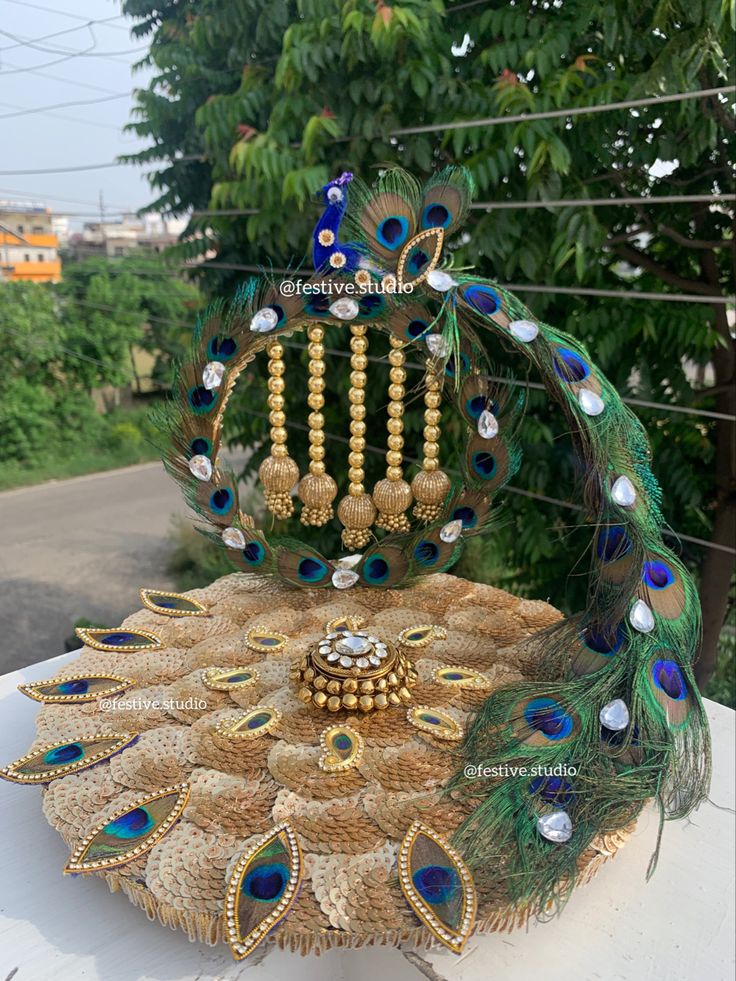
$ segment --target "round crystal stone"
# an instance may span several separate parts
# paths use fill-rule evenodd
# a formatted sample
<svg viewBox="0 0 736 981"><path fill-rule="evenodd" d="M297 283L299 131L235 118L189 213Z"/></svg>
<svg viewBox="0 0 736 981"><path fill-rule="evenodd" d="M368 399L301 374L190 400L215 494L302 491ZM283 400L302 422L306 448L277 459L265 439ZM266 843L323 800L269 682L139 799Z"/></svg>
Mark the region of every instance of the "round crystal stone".
<svg viewBox="0 0 736 981"><path fill-rule="evenodd" d="M438 291L445 292L449 290L457 284L451 275L444 270L434 269L427 275L427 283L434 289Z"/></svg>
<svg viewBox="0 0 736 981"><path fill-rule="evenodd" d="M372 646L366 638L359 637L351 635L346 635L336 643L336 649L340 654L347 655L363 655L368 653L372 650Z"/></svg>
<svg viewBox="0 0 736 981"><path fill-rule="evenodd" d="M250 322L250 330L254 332L263 333L269 332L277 326L278 318L277 312L268 306L256 312Z"/></svg>
<svg viewBox="0 0 736 981"><path fill-rule="evenodd" d="M369 663L374 666L379 666L381 663L381 659L375 654L371 654L368 658Z"/></svg>
<svg viewBox="0 0 736 981"><path fill-rule="evenodd" d="M209 458L200 454L191 457L189 461L189 468L191 473L198 479L202 481L209 481L212 475L213 469L212 463Z"/></svg>
<svg viewBox="0 0 736 981"><path fill-rule="evenodd" d="M232 527L228 527L223 530L222 535L222 540L228 548L239 549L244 549L246 544L245 536L239 529Z"/></svg>
<svg viewBox="0 0 736 981"><path fill-rule="evenodd" d="M357 667L361 668L365 668L369 667L370 663L367 657L358 657L355 663Z"/></svg>
<svg viewBox="0 0 736 981"><path fill-rule="evenodd" d="M509 330L514 337L522 342L527 343L535 339L538 335L539 331L538 327L534 322L527 320L518 320L509 323Z"/></svg>
<svg viewBox="0 0 736 981"><path fill-rule="evenodd" d="M490 410L486 409L481 412L478 419L477 426L477 430L480 436L485 439L491 439L498 435L499 429L499 424L494 414Z"/></svg>
<svg viewBox="0 0 736 981"><path fill-rule="evenodd" d="M636 501L636 491L630 479L624 475L620 475L613 484L611 490L611 496L614 502L623 507L631 507Z"/></svg>
<svg viewBox="0 0 736 981"><path fill-rule="evenodd" d="M347 297L343 297L333 302L329 307L330 312L337 318L343 320L352 320L357 316L360 310L358 302L354 299Z"/></svg>
<svg viewBox="0 0 736 981"><path fill-rule="evenodd" d="M600 711L599 715L599 719L602 725L607 729L616 732L626 729L629 724L630 718L628 707L622 699L615 699L606 704Z"/></svg>
<svg viewBox="0 0 736 981"><path fill-rule="evenodd" d="M330 663L335 663L339 661L340 657L341 656L337 653L333 651L326 655L326 660Z"/></svg>
<svg viewBox="0 0 736 981"><path fill-rule="evenodd" d="M463 524L461 519L456 519L442 526L440 533L440 537L443 542L448 543L453 543L459 538L463 530Z"/></svg>
<svg viewBox="0 0 736 981"><path fill-rule="evenodd" d="M203 386L208 390L212 390L218 388L221 384L225 370L225 366L220 362L214 361L208 363L203 370L202 376Z"/></svg>
<svg viewBox="0 0 736 981"><path fill-rule="evenodd" d="M582 389L579 394L578 399L581 408L588 416L598 416L604 411L605 405L602 399L597 394L586 389Z"/></svg>
<svg viewBox="0 0 736 981"><path fill-rule="evenodd" d="M649 633L654 629L655 623L653 614L649 606L643 600L637 600L630 609L629 616L629 620L634 629L642 633Z"/></svg>
<svg viewBox="0 0 736 981"><path fill-rule="evenodd" d="M426 344L428 349L433 356L439 358L446 358L450 352L450 346L449 341L440 334L429 334L426 338Z"/></svg>
<svg viewBox="0 0 736 981"><path fill-rule="evenodd" d="M571 820L568 814L563 810L556 810L538 817L537 828L540 834L546 839L555 843L565 843L572 837L573 829Z"/></svg>
<svg viewBox="0 0 736 981"><path fill-rule="evenodd" d="M340 666L346 668L350 668L353 666L353 662L352 658L346 655L339 656L339 662Z"/></svg>

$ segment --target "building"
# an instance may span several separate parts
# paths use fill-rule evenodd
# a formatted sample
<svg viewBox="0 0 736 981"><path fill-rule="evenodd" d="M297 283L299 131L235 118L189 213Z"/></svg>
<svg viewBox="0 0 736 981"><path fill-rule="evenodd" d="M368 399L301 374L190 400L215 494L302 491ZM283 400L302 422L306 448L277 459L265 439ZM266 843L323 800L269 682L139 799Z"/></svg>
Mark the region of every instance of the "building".
<svg viewBox="0 0 736 981"><path fill-rule="evenodd" d="M158 216L146 216L142 218L132 215L124 215L121 219L90 222L85 223L82 232L71 236L70 246L77 259L95 255L117 258L125 256L136 250L160 253L177 241L179 234L186 225L186 220L166 220Z"/></svg>
<svg viewBox="0 0 736 981"><path fill-rule="evenodd" d="M39 206L30 206L0 201L0 281L59 282L61 278L61 263L58 253L58 238L53 226L53 217L50 209Z"/></svg>

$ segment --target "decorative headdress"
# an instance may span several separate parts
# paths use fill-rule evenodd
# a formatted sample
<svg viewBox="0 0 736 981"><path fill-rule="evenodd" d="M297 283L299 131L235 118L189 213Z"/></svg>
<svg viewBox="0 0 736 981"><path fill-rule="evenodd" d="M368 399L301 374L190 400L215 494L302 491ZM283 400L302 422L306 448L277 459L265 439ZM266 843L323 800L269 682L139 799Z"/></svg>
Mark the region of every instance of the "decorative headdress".
<svg viewBox="0 0 736 981"><path fill-rule="evenodd" d="M467 539L491 528L493 498L519 467L518 428L524 405L496 380L501 351L527 357L567 420L582 473L581 496L594 529L586 610L535 635L525 649L526 679L483 694L457 758L456 776L445 784L447 806L462 805L466 817L450 842L431 829L432 813L406 829L398 854L397 875L407 901L433 936L457 951L472 929L476 900L473 879L495 877L517 910L545 912L565 901L595 837L630 824L647 800L656 799L663 818L684 816L704 798L709 778L709 733L691 668L699 637L699 604L691 577L661 539L660 492L649 467L649 450L643 429L576 340L537 320L513 295L490 281L442 265L448 239L460 229L473 191L464 169L447 169L422 186L403 170L387 170L372 189L346 173L323 188L324 211L313 233L314 272L297 286L254 280L243 286L230 304L216 303L196 326L191 354L180 370L174 399L159 419L172 438L164 462L209 528L206 533L259 588L306 590L305 602L314 603L319 591L337 597L410 587L453 566ZM390 727L392 708L409 705L409 723L457 746L464 732L451 712L413 704L413 691L422 681L411 651L442 639L443 629L427 624L406 629L390 641L344 615L292 667L293 688L311 712L343 713L323 735L321 767L331 773L357 766L371 731L354 727L379 709ZM308 528L339 519L345 557L329 557L294 537L259 529L241 508L237 480L220 459L221 426L229 397L241 372L263 350L268 356L268 406L271 448L259 471L267 506L280 521L299 520ZM251 845L231 872L223 911L235 956L244 956L286 915L297 894L301 864L300 838L287 821ZM347 478L342 486L328 470L325 448L325 330L346 326L350 333ZM309 357L305 397L310 456L304 474L288 450L283 339L305 330ZM406 469L404 412L407 350L424 359L424 425L419 467L413 476ZM365 485L366 393L368 385L386 385L386 472L370 491ZM237 740L274 729L282 716L275 704L220 723L217 736ZM441 469L442 402L465 423L458 476ZM476 694L493 687L478 671L452 666L433 668L433 683L470 686ZM210 668L204 684L217 692L255 684L257 671ZM146 643L145 631L84 639L113 650ZM251 631L245 641L252 652L285 647L286 634ZM388 378L367 349L381 333L388 336ZM167 788L170 811L182 812L181 787ZM486 782L468 779L465 764L492 774ZM546 775L567 762L577 771L571 778ZM170 596L168 615L199 614L180 606ZM257 899L268 907L259 920Z"/></svg>

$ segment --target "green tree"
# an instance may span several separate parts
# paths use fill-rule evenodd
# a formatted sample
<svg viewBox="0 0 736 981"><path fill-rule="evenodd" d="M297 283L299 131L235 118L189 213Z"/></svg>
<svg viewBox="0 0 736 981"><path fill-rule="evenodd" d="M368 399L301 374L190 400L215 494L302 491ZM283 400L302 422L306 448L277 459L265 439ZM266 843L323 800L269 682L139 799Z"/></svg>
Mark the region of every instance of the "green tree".
<svg viewBox="0 0 736 981"><path fill-rule="evenodd" d="M707 196L733 189L728 150L734 129L731 100L716 96L603 112L408 133L407 128L589 106L732 84L734 66L728 63L736 20L734 0L567 0L563 5L532 0L445 3L440 0L303 0L276 4L260 0L123 0L138 36L149 38L153 81L140 95L135 131L153 143L137 160L161 165L151 181L160 194L152 209L254 209L254 215L194 218L182 254L200 254L215 246L220 264L284 265L302 258L314 217L313 192L343 168L369 176L382 164L401 164L421 178L446 163L464 163L475 175L479 201L515 203L610 198L611 205L476 210L465 237L454 244L454 259L504 283L533 283L572 289L569 295L546 293L525 296L536 314L582 338L622 394L642 400L690 406L734 417L734 346L722 298L734 292L733 206L702 203L648 205L642 198L670 193ZM714 549L683 543L684 558L700 570L705 633L698 676L703 683L713 670L734 567L735 467L732 419L642 409L672 526L695 538L712 538ZM509 524L495 536L492 575L568 608L579 604L582 577L570 577L564 592L558 571L573 567L585 543L574 513L565 508L512 495ZM518 480L522 488L554 498L573 481L570 450L542 393L531 390L525 434L526 461ZM586 297L582 288L633 288L656 293L684 292L705 298L702 304ZM263 434L263 420L240 409L232 437L251 444ZM210 293L231 291L239 275L211 267L206 284Z"/></svg>

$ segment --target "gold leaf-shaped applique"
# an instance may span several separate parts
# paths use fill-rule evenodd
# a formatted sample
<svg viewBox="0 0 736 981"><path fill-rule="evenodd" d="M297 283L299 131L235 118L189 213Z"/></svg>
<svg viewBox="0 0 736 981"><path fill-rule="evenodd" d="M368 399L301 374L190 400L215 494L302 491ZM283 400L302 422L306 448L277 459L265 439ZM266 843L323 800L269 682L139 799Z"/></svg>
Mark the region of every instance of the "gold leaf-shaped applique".
<svg viewBox="0 0 736 981"><path fill-rule="evenodd" d="M442 836L420 821L414 821L402 841L398 855L400 884L405 897L414 912L435 937L452 952L460 953L472 930L475 921L477 902L472 876L458 853Z"/></svg>
<svg viewBox="0 0 736 981"><path fill-rule="evenodd" d="M124 627L116 628L84 628L78 627L75 632L84 644L95 649L108 652L134 652L142 650L157 650L163 647L161 639L150 631L142 630L130 630Z"/></svg>
<svg viewBox="0 0 736 981"><path fill-rule="evenodd" d="M325 633L359 630L366 622L365 617L358 615L348 615L344 616L340 616L328 622L325 626Z"/></svg>
<svg viewBox="0 0 736 981"><path fill-rule="evenodd" d="M402 646L417 648L421 648L427 646L435 640L439 640L446 639L447 633L444 627L431 624L423 624L406 628L400 632L396 642Z"/></svg>
<svg viewBox="0 0 736 981"><path fill-rule="evenodd" d="M320 736L320 742L323 752L319 760L319 767L327 772L340 772L357 766L362 757L364 749L364 741L362 736L349 725L337 725L325 729Z"/></svg>
<svg viewBox="0 0 736 981"><path fill-rule="evenodd" d="M112 675L78 675L18 685L18 689L28 697L43 703L60 703L69 704L91 702L103 697L109 697L120 693L136 683L133 679Z"/></svg>
<svg viewBox="0 0 736 981"><path fill-rule="evenodd" d="M417 728L432 735L436 738L449 741L460 741L463 736L463 730L459 723L451 716L441 709L425 706L416 706L408 709L407 716L408 721Z"/></svg>
<svg viewBox="0 0 736 981"><path fill-rule="evenodd" d="M224 909L227 939L234 957L239 960L248 956L277 924L286 916L297 895L302 875L302 856L297 836L288 822L283 822L257 840L239 859L228 882Z"/></svg>
<svg viewBox="0 0 736 981"><path fill-rule="evenodd" d="M145 607L158 614L170 617L187 617L208 616L209 612L206 606L198 601L178 593L142 588L140 588L140 597Z"/></svg>
<svg viewBox="0 0 736 981"><path fill-rule="evenodd" d="M288 641L288 637L281 633L269 630L268 628L258 626L248 631L245 640L247 647L255 652L266 654L281 651L285 646Z"/></svg>
<svg viewBox="0 0 736 981"><path fill-rule="evenodd" d="M436 267L441 255L444 238L444 230L440 228L431 228L423 231L412 238L404 247L400 255L397 267L397 281L399 287L409 284L417 285L426 279L427 275Z"/></svg>
<svg viewBox="0 0 736 981"><path fill-rule="evenodd" d="M218 735L236 739L252 739L260 737L270 731L282 717L282 713L273 706L260 705L235 718L231 717L220 720L215 729Z"/></svg>
<svg viewBox="0 0 736 981"><path fill-rule="evenodd" d="M45 783L84 769L109 758L131 744L138 736L134 733L109 733L70 742L48 744L9 764L0 770L0 777L13 782L34 784Z"/></svg>
<svg viewBox="0 0 736 981"><path fill-rule="evenodd" d="M472 688L476 689L490 687L491 683L487 677L481 673L465 667L453 665L447 665L435 668L434 679L441 684L461 688Z"/></svg>
<svg viewBox="0 0 736 981"><path fill-rule="evenodd" d="M74 851L65 868L64 872L81 873L103 870L124 864L147 852L166 834L180 817L189 798L189 784L183 783L168 787L152 795L144 796L95 827L80 843Z"/></svg>
<svg viewBox="0 0 736 981"><path fill-rule="evenodd" d="M259 680L259 672L251 667L240 667L228 668L210 667L202 670L202 680L205 686L213 690L222 691L236 690L252 686Z"/></svg>

